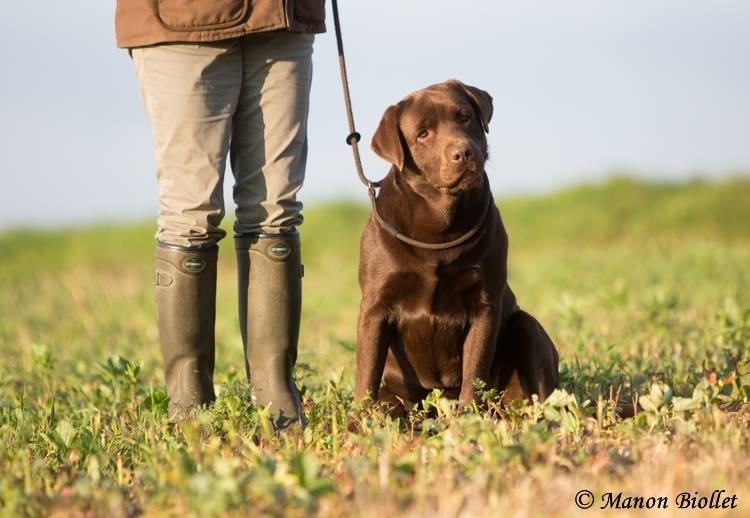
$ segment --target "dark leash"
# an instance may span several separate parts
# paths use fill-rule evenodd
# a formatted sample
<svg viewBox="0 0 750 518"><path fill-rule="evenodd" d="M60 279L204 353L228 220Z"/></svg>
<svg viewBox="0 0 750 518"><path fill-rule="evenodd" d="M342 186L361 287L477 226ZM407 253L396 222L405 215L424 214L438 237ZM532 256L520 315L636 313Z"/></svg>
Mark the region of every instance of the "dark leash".
<svg viewBox="0 0 750 518"><path fill-rule="evenodd" d="M476 225L467 232L453 241L442 243L428 243L416 240L404 234L384 220L378 212L376 204L377 190L381 185L382 181L372 181L367 178L362 167L358 144L362 136L356 131L349 89L337 1L332 0L332 7L337 45L339 65L347 118L350 132L346 139L346 143L351 147L353 155L356 171L360 180L367 189L371 204L373 216L382 229L395 238L414 247L433 250L442 250L455 247L465 242L471 238L481 229L493 203L492 195L488 192L488 201L482 216Z"/></svg>

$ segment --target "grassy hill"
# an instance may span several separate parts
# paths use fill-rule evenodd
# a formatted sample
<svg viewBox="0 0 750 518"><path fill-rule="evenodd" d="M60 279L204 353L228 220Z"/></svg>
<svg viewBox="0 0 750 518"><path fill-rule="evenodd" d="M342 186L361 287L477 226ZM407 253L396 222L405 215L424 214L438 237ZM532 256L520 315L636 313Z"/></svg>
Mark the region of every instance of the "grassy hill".
<svg viewBox="0 0 750 518"><path fill-rule="evenodd" d="M498 200L510 238L510 281L522 305L542 321L560 349L563 390L545 403L518 404L499 420L477 408L460 412L436 393L427 402L434 415L416 410L406 424L352 402L355 332L359 295L356 280L359 235L369 212L364 205L341 203L308 207L302 229L305 269L302 336L298 370L310 423L304 434L270 435L261 410L251 408L247 395L237 323L233 247L228 239L221 251L217 308L217 403L193 422L174 428L164 422L163 390L152 294L153 224L109 225L62 231L11 231L0 235L0 445L0 514L80 514L87 509L114 515L161 514L227 515L255 513L306 515L438 514L576 515L576 493L591 490L598 510L607 492L643 497L667 495L670 509L676 509L678 493L685 491L698 498L720 488L739 496L740 508L715 511L743 516L750 504L750 236L750 179L714 183L650 184L622 178L541 196ZM620 419L613 410L617 393L622 400L641 399L636 418Z"/></svg>

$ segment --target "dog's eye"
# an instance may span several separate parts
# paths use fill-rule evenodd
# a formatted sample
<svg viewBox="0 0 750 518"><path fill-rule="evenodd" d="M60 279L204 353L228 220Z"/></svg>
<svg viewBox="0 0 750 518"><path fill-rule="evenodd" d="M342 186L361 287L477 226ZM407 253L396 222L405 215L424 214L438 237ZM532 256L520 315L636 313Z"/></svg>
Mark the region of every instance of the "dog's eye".
<svg viewBox="0 0 750 518"><path fill-rule="evenodd" d="M425 129L421 129L417 134L417 140L422 140L426 139L429 135L429 130Z"/></svg>
<svg viewBox="0 0 750 518"><path fill-rule="evenodd" d="M458 121L463 124L465 124L471 121L471 115L465 112L460 112L458 116Z"/></svg>

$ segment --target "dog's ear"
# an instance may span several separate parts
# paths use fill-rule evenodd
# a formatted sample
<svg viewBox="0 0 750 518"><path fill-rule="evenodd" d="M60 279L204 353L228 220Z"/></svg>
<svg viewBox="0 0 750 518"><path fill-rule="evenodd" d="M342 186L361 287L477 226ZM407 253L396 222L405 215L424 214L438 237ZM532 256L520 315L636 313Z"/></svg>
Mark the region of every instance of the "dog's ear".
<svg viewBox="0 0 750 518"><path fill-rule="evenodd" d="M447 81L458 89L463 92L472 104L481 122L483 129L487 134L489 131L489 123L492 117L493 111L492 97L485 91L475 87L466 85L460 81L456 80Z"/></svg>
<svg viewBox="0 0 750 518"><path fill-rule="evenodd" d="M399 116L399 105L393 105L387 108L372 139L371 146L374 152L382 158L395 165L399 171L403 169L405 160L405 155L398 122Z"/></svg>

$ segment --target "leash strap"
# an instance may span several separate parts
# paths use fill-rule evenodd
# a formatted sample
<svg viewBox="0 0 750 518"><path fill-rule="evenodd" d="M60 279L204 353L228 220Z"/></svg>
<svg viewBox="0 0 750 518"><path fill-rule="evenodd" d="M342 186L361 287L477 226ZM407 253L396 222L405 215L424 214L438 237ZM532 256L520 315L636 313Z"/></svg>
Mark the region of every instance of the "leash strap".
<svg viewBox="0 0 750 518"><path fill-rule="evenodd" d="M359 179L366 186L371 204L373 217L385 232L404 243L419 248L433 250L441 250L453 248L467 241L480 230L493 204L492 193L488 192L488 201L482 216L476 225L467 232L453 241L442 243L428 243L416 240L404 234L383 219L378 212L376 204L377 194L376 189L380 187L381 181L375 182L368 179L365 174L362 165L358 145L362 136L356 131L349 88L338 7L337 0L332 0L332 7L338 55L340 74L343 91L346 113L350 132L345 141L352 149L355 166Z"/></svg>
<svg viewBox="0 0 750 518"><path fill-rule="evenodd" d="M350 132L346 138L346 142L352 149L356 170L360 180L369 190L374 193L374 189L380 186L380 182L374 182L368 179L365 174L362 165L358 146L361 136L356 130L354 120L344 53L343 40L341 31L337 0L332 0L332 7L337 45L339 66L345 104L346 113Z"/></svg>

